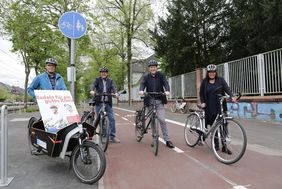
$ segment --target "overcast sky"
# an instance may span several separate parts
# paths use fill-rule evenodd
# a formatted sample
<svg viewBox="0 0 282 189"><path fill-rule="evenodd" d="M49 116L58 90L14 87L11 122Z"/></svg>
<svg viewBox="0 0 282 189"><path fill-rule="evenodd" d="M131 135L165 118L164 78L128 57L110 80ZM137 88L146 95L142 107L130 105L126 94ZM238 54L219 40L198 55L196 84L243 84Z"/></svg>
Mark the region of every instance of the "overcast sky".
<svg viewBox="0 0 282 189"><path fill-rule="evenodd" d="M6 40L7 39L0 38L0 81L6 84L17 86L24 87L25 75L24 66L21 62L21 59L16 54L11 52L12 45L10 41ZM34 78L34 76L36 74L32 74Z"/></svg>
<svg viewBox="0 0 282 189"><path fill-rule="evenodd" d="M24 88L25 75L24 66L20 57L14 53L11 52L12 44L11 42L1 37L0 38L0 81L6 84L17 86ZM157 17L159 16L163 16L166 12L165 4L167 3L166 0L152 0L152 8L155 14L155 21L157 21ZM29 84L35 76L35 75L34 71L32 71L29 78Z"/></svg>

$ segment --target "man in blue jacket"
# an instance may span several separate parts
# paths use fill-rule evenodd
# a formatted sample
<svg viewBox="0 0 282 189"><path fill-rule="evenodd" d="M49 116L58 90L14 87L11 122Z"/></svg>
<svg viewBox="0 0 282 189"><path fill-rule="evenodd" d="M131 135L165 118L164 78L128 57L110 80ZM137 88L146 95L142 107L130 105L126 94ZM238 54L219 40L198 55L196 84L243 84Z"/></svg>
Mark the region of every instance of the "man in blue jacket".
<svg viewBox="0 0 282 189"><path fill-rule="evenodd" d="M67 90L63 77L59 74L55 72L56 70L57 62L56 60L52 58L48 58L45 62L46 66L46 72L42 73L43 74L38 75L34 78L32 82L29 86L27 90L28 90L29 95L35 98L34 90Z"/></svg>

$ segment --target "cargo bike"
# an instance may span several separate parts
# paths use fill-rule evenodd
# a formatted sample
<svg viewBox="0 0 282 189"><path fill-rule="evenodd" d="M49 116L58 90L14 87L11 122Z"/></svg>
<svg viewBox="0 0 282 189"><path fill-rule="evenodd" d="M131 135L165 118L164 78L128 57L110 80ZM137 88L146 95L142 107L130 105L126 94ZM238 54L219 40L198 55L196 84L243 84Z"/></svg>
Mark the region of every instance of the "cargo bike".
<svg viewBox="0 0 282 189"><path fill-rule="evenodd" d="M58 157L62 159L66 157L70 157L70 166L74 172L77 178L83 183L92 184L98 181L103 175L105 171L106 167L106 160L105 155L102 149L93 141L93 137L96 133L96 127L93 126L85 122L75 122L62 128L57 130L56 132L48 131L44 125L42 118L31 117L28 124L28 143L31 154L34 155L44 154L54 158Z"/></svg>

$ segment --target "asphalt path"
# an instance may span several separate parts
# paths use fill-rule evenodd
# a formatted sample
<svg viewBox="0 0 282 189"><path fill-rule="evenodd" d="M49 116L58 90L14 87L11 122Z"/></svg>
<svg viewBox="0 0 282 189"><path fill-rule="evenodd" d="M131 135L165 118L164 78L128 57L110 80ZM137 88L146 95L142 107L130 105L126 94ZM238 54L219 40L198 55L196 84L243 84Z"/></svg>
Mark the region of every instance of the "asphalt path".
<svg viewBox="0 0 282 189"><path fill-rule="evenodd" d="M28 121L31 116L39 117L39 113L13 113L8 115L8 178L13 178L9 185L3 188L16 189L72 189L76 188L83 189L98 189L98 183L92 185L84 184L78 181L69 165L69 159L67 156L65 159L57 158L53 158L46 155L31 155L28 145L27 140L27 127Z"/></svg>
<svg viewBox="0 0 282 189"><path fill-rule="evenodd" d="M238 120L244 127L246 131L248 139L248 144L246 153L240 161L232 165L226 165L218 162L207 144L193 148L187 146L184 139L183 126L187 116L182 114L166 112L167 121L170 137L176 146L176 149L170 149L165 146L161 138L160 143L158 156L154 156L150 146L151 142L151 137L148 133L140 143L136 142L134 131L134 110L139 107L130 107L120 105L114 109L116 119L117 135L121 142L117 144L110 143L109 147L106 153L107 163L106 172L100 182L93 185L83 184L78 181L69 166L69 159L52 158L47 156L34 156L29 153L26 135L27 131L26 128L28 120L32 115L39 116L39 113L33 113L9 114L8 117L8 163L8 176L14 178L7 188L23 189L34 188L66 188L119 189L157 189L161 188L168 189L207 188L216 189L221 188L225 189L230 188L238 189L251 188L262 189L266 188L271 189L282 188L282 183L281 179L282 171L282 142L281 138L282 134L282 127L280 123L261 122L252 120Z"/></svg>
<svg viewBox="0 0 282 189"><path fill-rule="evenodd" d="M123 107L119 107L114 109L116 114L118 136L122 142L118 144L111 144L107 152L107 170L104 176L104 187L108 189L129 189L133 188L137 189L142 188L155 189L159 188L170 189L198 188L223 189L232 188L236 189L253 188L263 189L268 188L282 188L282 183L281 179L282 171L281 135L282 129L281 124L277 123L269 123L247 120L238 120L244 127L247 131L248 143L247 151L240 161L232 165L226 165L217 161L207 144L203 146L197 146L193 148L188 147L184 141L183 126L185 119L187 115L173 114L167 111L167 120L170 137L176 146L174 150L167 148L162 142L159 148L159 152L158 156L154 156L150 146L151 142L151 136L147 135L140 143L136 142L134 131L134 107L130 109ZM273 136L265 136L270 134Z"/></svg>

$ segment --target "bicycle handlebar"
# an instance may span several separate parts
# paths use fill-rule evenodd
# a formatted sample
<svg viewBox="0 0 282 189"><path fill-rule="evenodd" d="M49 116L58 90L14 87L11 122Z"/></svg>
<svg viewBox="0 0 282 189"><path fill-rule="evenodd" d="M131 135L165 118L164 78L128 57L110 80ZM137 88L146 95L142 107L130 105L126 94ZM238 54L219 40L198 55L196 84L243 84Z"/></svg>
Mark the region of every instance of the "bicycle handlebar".
<svg viewBox="0 0 282 189"><path fill-rule="evenodd" d="M230 95L226 95L222 96L223 95L219 95L219 99L222 100L220 99L225 100L223 99L230 100L232 97ZM240 92L239 92L235 94L236 100L239 100L241 97L242 96Z"/></svg>
<svg viewBox="0 0 282 189"><path fill-rule="evenodd" d="M161 96L163 96L167 95L163 92L144 92L144 96L141 96L141 99L144 99L144 97L149 96L147 97L154 98Z"/></svg>

